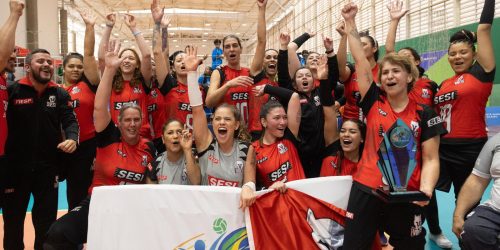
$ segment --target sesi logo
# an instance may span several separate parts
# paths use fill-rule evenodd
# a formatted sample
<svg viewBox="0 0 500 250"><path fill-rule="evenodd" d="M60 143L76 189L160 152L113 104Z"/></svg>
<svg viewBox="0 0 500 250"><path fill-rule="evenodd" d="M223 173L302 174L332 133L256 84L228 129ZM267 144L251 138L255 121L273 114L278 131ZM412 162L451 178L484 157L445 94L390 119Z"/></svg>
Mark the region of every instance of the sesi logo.
<svg viewBox="0 0 500 250"><path fill-rule="evenodd" d="M118 168L117 167L114 173L114 177L121 179L124 179L129 181L140 182L144 179L144 174L138 173L132 172L134 171L129 171L124 169Z"/></svg>
<svg viewBox="0 0 500 250"><path fill-rule="evenodd" d="M286 162L280 165L279 168L268 174L268 177L270 181L274 182L286 174L292 167L288 160Z"/></svg>
<svg viewBox="0 0 500 250"><path fill-rule="evenodd" d="M208 175L208 184L211 186L227 186L238 187L238 182L225 180L223 179L217 178L213 176Z"/></svg>

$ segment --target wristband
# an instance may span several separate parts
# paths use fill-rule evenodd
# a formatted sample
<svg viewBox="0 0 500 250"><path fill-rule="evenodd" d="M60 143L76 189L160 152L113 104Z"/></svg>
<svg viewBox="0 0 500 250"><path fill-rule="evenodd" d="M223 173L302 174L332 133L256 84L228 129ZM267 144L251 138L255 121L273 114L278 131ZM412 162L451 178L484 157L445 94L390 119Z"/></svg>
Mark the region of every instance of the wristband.
<svg viewBox="0 0 500 250"><path fill-rule="evenodd" d="M137 31L133 32L134 37L135 36L139 36L138 35L142 34L142 31Z"/></svg>
<svg viewBox="0 0 500 250"><path fill-rule="evenodd" d="M293 40L293 42L297 44L298 47L302 47L300 46L307 41L310 37L311 36L307 33L305 33Z"/></svg>
<svg viewBox="0 0 500 250"><path fill-rule="evenodd" d="M482 24L492 24L494 16L495 8L495 0L485 0L479 23Z"/></svg>
<svg viewBox="0 0 500 250"><path fill-rule="evenodd" d="M281 102L288 102L291 98L294 92L291 90L285 88L272 86L273 85L266 84L264 88L264 93L269 94L273 96L275 96L279 98Z"/></svg>
<svg viewBox="0 0 500 250"><path fill-rule="evenodd" d="M242 188L246 186L247 187L254 191L255 193L256 189L256 184L253 182L250 181L246 183L242 186Z"/></svg>
<svg viewBox="0 0 500 250"><path fill-rule="evenodd" d="M198 85L197 78L197 72L195 71L189 71L187 75L188 89L188 95L191 107L203 105L203 101L201 92Z"/></svg>
<svg viewBox="0 0 500 250"><path fill-rule="evenodd" d="M329 54L335 51L334 50L333 48L330 50L326 50L325 53L328 54Z"/></svg>

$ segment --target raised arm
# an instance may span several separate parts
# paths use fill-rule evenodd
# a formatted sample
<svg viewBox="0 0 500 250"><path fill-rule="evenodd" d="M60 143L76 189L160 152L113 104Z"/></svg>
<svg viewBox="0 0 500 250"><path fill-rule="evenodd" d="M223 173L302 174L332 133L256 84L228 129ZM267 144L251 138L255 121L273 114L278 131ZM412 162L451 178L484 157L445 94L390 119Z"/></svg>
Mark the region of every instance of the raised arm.
<svg viewBox="0 0 500 250"><path fill-rule="evenodd" d="M262 0L264 1L257 0L258 10L257 36L257 44L255 54L252 60L250 71L251 76L255 76L262 71L264 55L265 55L266 39L266 24L265 15L267 0Z"/></svg>
<svg viewBox="0 0 500 250"><path fill-rule="evenodd" d="M344 82L350 77L351 73L351 71L349 67L347 67L347 34L345 28L345 23L344 21L340 21L336 28L336 31L340 34L341 38L339 44L337 55L339 73L339 77L340 81Z"/></svg>
<svg viewBox="0 0 500 250"><path fill-rule="evenodd" d="M104 59L105 59L105 68L102 76L101 81L97 89L94 105L94 125L97 132L102 132L108 125L111 120L111 116L108 110L108 106L111 94L112 88L112 84L113 78L119 66L124 58L119 58L118 56L120 48L120 44L119 41L112 41L103 49L106 51Z"/></svg>
<svg viewBox="0 0 500 250"><path fill-rule="evenodd" d="M170 18L165 15L164 15L162 20L161 23L161 34L162 40L161 38L162 44L163 55L165 59L165 60L168 64L168 66L170 66L169 61L169 55L168 36L168 27L170 24Z"/></svg>
<svg viewBox="0 0 500 250"><path fill-rule="evenodd" d="M113 28L116 21L116 13L111 13L106 16L105 28L103 32L99 46L98 53L99 70L103 73L105 66L105 59L106 49L109 43L111 32Z"/></svg>
<svg viewBox="0 0 500 250"><path fill-rule="evenodd" d="M124 19L126 24L130 29L135 38L137 44L141 53L141 72L146 82L146 85L151 86L152 67L151 60L151 51L144 38L142 32L138 30L136 21L134 16L129 14L125 14Z"/></svg>
<svg viewBox="0 0 500 250"><path fill-rule="evenodd" d="M495 56L493 45L491 37L491 29L494 15L495 7L495 0L485 0L485 1L477 30L477 39L478 43L477 50L477 61L483 68L487 73L491 72L496 67Z"/></svg>
<svg viewBox="0 0 500 250"><path fill-rule="evenodd" d="M19 19L22 16L24 7L25 6L23 2L16 0L10 0L9 5L10 10L10 14L7 20L0 29L0 73L7 66L8 60L13 51L15 47L15 33Z"/></svg>
<svg viewBox="0 0 500 250"><path fill-rule="evenodd" d="M297 51L303 43L304 43L309 39L315 36L316 33L310 32L306 32L292 41L293 42L289 43L287 48L288 50L288 60L289 74L292 79L295 73L301 66L299 59L297 55Z"/></svg>
<svg viewBox="0 0 500 250"><path fill-rule="evenodd" d="M193 46L186 47L186 55L184 59L185 66L188 73L187 82L188 80L188 94L193 117L193 130L194 138L196 142L196 148L198 152L204 151L210 144L213 138L211 133L208 128L207 119L203 107L203 101L201 92L198 85L197 80L198 75L196 70L197 70L199 64L198 60L196 56L197 52L197 48Z"/></svg>
<svg viewBox="0 0 500 250"><path fill-rule="evenodd" d="M159 7L159 0L153 0L153 3L151 5L151 11L155 25L154 25L152 45L153 49L153 53L156 65L156 79L158 80L159 88L161 88L170 70L170 66L167 59L164 57L162 49L162 39L161 28L164 17L164 9ZM168 18L164 21L170 23ZM168 24L165 25L168 26Z"/></svg>
<svg viewBox="0 0 500 250"><path fill-rule="evenodd" d="M293 87L291 83L291 78L289 74L288 63L288 53L287 49L288 45L290 42L290 36L288 32L286 31L282 31L279 38L280 42L280 48L278 56L278 83L280 87L288 88L289 89L293 89Z"/></svg>
<svg viewBox="0 0 500 250"><path fill-rule="evenodd" d="M392 0L387 6L390 16L390 23L385 45L386 53L387 54L395 52L395 43L397 30L400 20L409 10L405 9L403 9L403 1L401 0Z"/></svg>
<svg viewBox="0 0 500 250"><path fill-rule="evenodd" d="M185 158L186 162L186 174L188 178L190 183L193 185L200 185L201 183L201 173L199 165L196 162L192 149L192 143L193 139L191 134L188 129L184 129L182 132L182 136L180 142Z"/></svg>
<svg viewBox="0 0 500 250"><path fill-rule="evenodd" d="M79 12L86 26L85 32L84 45L83 64L85 77L87 78L92 85L96 85L100 82L97 62L94 56L95 38L95 32L94 28L96 20L96 16L88 9L80 9Z"/></svg>
<svg viewBox="0 0 500 250"><path fill-rule="evenodd" d="M355 19L358 9L357 5L350 3L346 4L342 10L342 16L344 17L346 24L346 30L351 53L354 59L356 64L357 78L361 99L363 99L373 81L373 78L370 64L364 53L360 37L356 27Z"/></svg>

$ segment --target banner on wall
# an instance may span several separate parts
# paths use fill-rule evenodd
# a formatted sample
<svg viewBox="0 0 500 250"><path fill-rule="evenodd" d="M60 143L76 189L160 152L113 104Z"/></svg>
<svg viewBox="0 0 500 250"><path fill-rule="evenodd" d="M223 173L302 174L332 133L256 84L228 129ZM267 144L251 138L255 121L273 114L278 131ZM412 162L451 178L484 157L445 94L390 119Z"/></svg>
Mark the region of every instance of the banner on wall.
<svg viewBox="0 0 500 250"><path fill-rule="evenodd" d="M253 244L254 234L249 241L246 222L252 218L248 210L246 214L238 208L241 189L230 187L187 186L171 185L134 185L130 186L119 186L101 187L94 189L89 212L88 249L192 249L196 250L215 249L255 249ZM326 243L338 242L336 237L328 237L329 227L333 225L341 225L352 181L351 177L325 177L291 182L287 184L290 189L284 196L276 192L262 191L262 199L258 198L256 204L270 204L266 197L277 200L272 205L283 209L283 202L294 206L303 205L300 211L305 223L302 230L309 243L319 245ZM267 215L265 219L272 221ZM280 211L276 210L274 216Z"/></svg>

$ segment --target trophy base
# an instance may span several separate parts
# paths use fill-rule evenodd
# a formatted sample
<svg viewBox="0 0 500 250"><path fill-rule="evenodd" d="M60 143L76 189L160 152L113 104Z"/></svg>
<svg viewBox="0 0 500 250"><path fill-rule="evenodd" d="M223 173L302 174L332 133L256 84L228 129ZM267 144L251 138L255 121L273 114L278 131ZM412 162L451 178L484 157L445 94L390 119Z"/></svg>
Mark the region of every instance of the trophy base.
<svg viewBox="0 0 500 250"><path fill-rule="evenodd" d="M427 201L431 199L421 191L415 191L395 192L391 192L382 188L378 188L378 189L372 191L374 195L375 195L380 199L387 203L404 203L416 201Z"/></svg>

